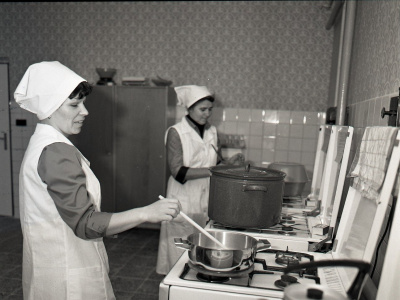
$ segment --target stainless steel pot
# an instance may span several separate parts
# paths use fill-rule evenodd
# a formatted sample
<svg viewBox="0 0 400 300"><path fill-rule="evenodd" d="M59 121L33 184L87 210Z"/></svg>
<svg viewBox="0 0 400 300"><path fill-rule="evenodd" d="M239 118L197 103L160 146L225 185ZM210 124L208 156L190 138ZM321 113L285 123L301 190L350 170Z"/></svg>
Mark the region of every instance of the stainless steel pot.
<svg viewBox="0 0 400 300"><path fill-rule="evenodd" d="M286 176L284 180L285 184L284 191L284 195L282 196L288 197L301 196L303 191L306 184L309 180L305 167L303 164L287 162L275 162L268 165L268 169L284 172Z"/></svg>
<svg viewBox="0 0 400 300"><path fill-rule="evenodd" d="M266 240L257 240L250 236L244 234L231 232L219 231L209 231L209 233L223 243L226 249L221 250L221 248L208 237L201 233L190 234L185 241L180 238L174 238L175 245L179 248L187 250L190 262L195 265L200 266L210 271L225 272L229 272L240 267L245 263L249 267L253 266L256 252L270 248L271 244Z"/></svg>
<svg viewBox="0 0 400 300"><path fill-rule="evenodd" d="M265 168L245 166L229 166L223 165L211 168L211 173L208 215L210 219L228 226L247 228L268 228L278 223L281 215L285 173L274 170L270 170Z"/></svg>

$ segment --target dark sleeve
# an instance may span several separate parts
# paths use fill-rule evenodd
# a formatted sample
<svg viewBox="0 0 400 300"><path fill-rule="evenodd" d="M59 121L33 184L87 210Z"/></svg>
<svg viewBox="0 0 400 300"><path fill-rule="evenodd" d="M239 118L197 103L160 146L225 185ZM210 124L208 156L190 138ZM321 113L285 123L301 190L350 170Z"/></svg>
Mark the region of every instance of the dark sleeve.
<svg viewBox="0 0 400 300"><path fill-rule="evenodd" d="M74 231L75 235L83 239L90 239L104 237L112 214L103 212L96 212L94 206L91 202L86 187L86 176L81 165L81 158L80 154L75 147L64 143L54 143L44 148L39 159L38 168L38 173L43 182L47 185L47 189L56 206L61 217L68 226Z"/></svg>
<svg viewBox="0 0 400 300"><path fill-rule="evenodd" d="M217 155L218 155L217 161L217 165L223 162L222 161L220 158L221 157L222 159L222 153L220 140L218 132L217 133L217 150L218 148L217 153L218 151Z"/></svg>
<svg viewBox="0 0 400 300"><path fill-rule="evenodd" d="M175 128L170 128L167 135L167 157L169 168L173 177L179 182L183 184L187 181L185 179L187 171L189 168L183 165L183 150L181 141L178 133Z"/></svg>

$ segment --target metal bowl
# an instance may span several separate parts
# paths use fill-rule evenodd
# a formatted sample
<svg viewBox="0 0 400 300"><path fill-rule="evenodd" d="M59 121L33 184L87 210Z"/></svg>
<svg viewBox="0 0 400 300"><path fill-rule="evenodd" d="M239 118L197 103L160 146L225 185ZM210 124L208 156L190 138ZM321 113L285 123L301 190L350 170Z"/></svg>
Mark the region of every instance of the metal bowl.
<svg viewBox="0 0 400 300"><path fill-rule="evenodd" d="M96 71L100 77L101 78L111 78L115 75L116 71L116 69L112 68L96 68Z"/></svg>
<svg viewBox="0 0 400 300"><path fill-rule="evenodd" d="M285 184L284 191L284 197L288 197L299 196L301 195L307 182L310 182L304 165L298 163L286 162L273 162L267 168L280 171L286 173L286 176L284 180Z"/></svg>

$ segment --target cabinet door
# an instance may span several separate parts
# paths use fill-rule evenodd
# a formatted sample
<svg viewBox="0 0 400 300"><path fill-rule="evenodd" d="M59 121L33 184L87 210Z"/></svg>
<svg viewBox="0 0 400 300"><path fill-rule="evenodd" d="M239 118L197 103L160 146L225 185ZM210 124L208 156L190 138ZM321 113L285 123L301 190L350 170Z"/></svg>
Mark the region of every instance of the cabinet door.
<svg viewBox="0 0 400 300"><path fill-rule="evenodd" d="M121 211L132 208L145 206L157 200L159 195L164 195L166 188L166 161L165 154L164 137L167 125L166 114L169 88L141 87L129 87L119 86L116 90L116 100L115 105L116 113L115 132L116 153L115 157L116 163L116 210Z"/></svg>
<svg viewBox="0 0 400 300"><path fill-rule="evenodd" d="M81 152L90 162L90 167L100 182L102 195L102 201L101 210L108 212L115 212L114 189L114 172L113 155L114 151L113 134L113 109L114 87L106 86L94 86L93 91L86 99L85 105L89 113L85 120L81 133L75 136L71 137L71 140Z"/></svg>

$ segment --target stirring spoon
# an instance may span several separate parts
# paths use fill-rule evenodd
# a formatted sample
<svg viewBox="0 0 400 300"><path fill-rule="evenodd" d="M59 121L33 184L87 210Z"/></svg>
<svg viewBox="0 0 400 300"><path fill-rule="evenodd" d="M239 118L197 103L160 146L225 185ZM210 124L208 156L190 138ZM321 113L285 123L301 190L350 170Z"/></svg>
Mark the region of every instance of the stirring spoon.
<svg viewBox="0 0 400 300"><path fill-rule="evenodd" d="M185 212L180 211L180 213L182 216L184 218L191 224L195 227L202 233L205 235L220 247L223 249L227 249L225 245L223 244L198 224L184 213ZM164 197L160 195L159 198L160 199L165 199Z"/></svg>

